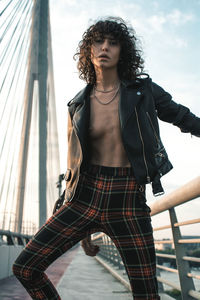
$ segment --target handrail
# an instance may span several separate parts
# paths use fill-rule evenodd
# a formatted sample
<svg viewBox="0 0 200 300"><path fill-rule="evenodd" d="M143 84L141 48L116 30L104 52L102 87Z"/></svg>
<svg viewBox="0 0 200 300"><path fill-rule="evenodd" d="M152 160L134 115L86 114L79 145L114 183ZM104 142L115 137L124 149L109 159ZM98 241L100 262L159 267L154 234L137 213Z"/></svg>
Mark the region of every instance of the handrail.
<svg viewBox="0 0 200 300"><path fill-rule="evenodd" d="M172 192L169 194L155 201L151 204L150 203L151 212L151 216L153 216L157 214L165 211L182 204L197 198L200 197L200 176L199 176L188 183Z"/></svg>
<svg viewBox="0 0 200 300"><path fill-rule="evenodd" d="M160 265L157 265L157 268L167 271L175 273L178 273L178 270L164 266Z"/></svg>
<svg viewBox="0 0 200 300"><path fill-rule="evenodd" d="M176 259L176 255L166 254L160 253L156 253L156 256L161 257L173 259Z"/></svg>
<svg viewBox="0 0 200 300"><path fill-rule="evenodd" d="M200 219L198 218L199 219L187 220L189 221L179 222L174 224L175 227L187 225L196 224L196 223L200 223Z"/></svg>
<svg viewBox="0 0 200 300"><path fill-rule="evenodd" d="M200 258L192 257L187 256L183 256L182 259L185 260L189 261L198 262L200 263Z"/></svg>
<svg viewBox="0 0 200 300"><path fill-rule="evenodd" d="M195 299L199 300L200 298L199 293L193 290L189 290L188 295Z"/></svg>
<svg viewBox="0 0 200 300"><path fill-rule="evenodd" d="M3 243L0 244L15 245L15 244L20 245L24 245L29 242L29 240L33 237L30 235L22 234L20 233L12 232L8 230L0 230L0 235L3 242ZM5 235L7 239L5 242L3 239L3 238Z"/></svg>
<svg viewBox="0 0 200 300"><path fill-rule="evenodd" d="M200 276L199 275L191 274L193 273L188 273L187 276L190 277L200 280Z"/></svg>
<svg viewBox="0 0 200 300"><path fill-rule="evenodd" d="M187 261L196 262L200 263L200 258L195 257L183 256L182 259ZM161 253L156 253L156 256L161 257L173 259L176 259L176 255L167 254Z"/></svg>
<svg viewBox="0 0 200 300"><path fill-rule="evenodd" d="M200 243L200 239L181 239L177 241L180 243L186 244L189 243Z"/></svg>
<svg viewBox="0 0 200 300"><path fill-rule="evenodd" d="M165 259L176 259L177 269L174 269L159 265L157 265L157 269L162 269L169 272L178 273L180 282L180 286L179 286L168 280L159 276L157 278L161 285L162 292L163 290L162 283L181 291L182 296L182 300L200 299L200 293L195 290L193 279L200 279L200 276L190 272L189 262L193 262L200 263L200 258L187 256L184 245L191 243L196 243L200 244L200 238L186 239L181 236L180 227L183 226L200 223L200 219L187 220L182 222L178 222L174 208L182 204L197 198L200 197L200 176L169 194L150 204L151 212L151 217L165 211L169 211L171 224L166 225L155 228L155 231L167 229L171 228L173 237L173 239L165 240L155 240L155 244L174 244L176 255L161 253L156 253L156 257L161 257ZM118 254L114 244L110 238L103 233L101 233L91 238L102 247L99 254L105 259L108 260L113 264L121 269L123 265L122 261Z"/></svg>
<svg viewBox="0 0 200 300"><path fill-rule="evenodd" d="M178 227L188 225L197 224L195 223L200 223L200 219L198 218L199 219L188 220L183 222L179 222L174 224L174 227ZM167 229L171 228L171 225L165 225L163 226L162 226L154 228L154 231L158 231L160 230Z"/></svg>
<svg viewBox="0 0 200 300"><path fill-rule="evenodd" d="M172 282L170 282L170 281L163 278L159 276L157 276L158 281L163 283L174 288L175 289L179 290L180 291L181 290L180 286L177 285Z"/></svg>
<svg viewBox="0 0 200 300"><path fill-rule="evenodd" d="M200 243L200 239L180 239L179 238L178 243L182 243L184 244L191 243L189 244L194 243ZM173 244L173 240L172 239L170 240L156 240L156 243L159 244Z"/></svg>

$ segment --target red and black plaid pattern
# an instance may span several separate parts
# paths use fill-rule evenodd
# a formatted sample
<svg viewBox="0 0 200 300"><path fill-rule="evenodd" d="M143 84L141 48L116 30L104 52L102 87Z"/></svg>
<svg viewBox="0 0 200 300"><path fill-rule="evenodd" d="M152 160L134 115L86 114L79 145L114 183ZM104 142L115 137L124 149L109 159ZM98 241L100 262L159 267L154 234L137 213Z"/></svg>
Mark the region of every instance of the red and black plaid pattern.
<svg viewBox="0 0 200 300"><path fill-rule="evenodd" d="M89 166L87 170L81 173L80 179L73 200L62 206L44 225L35 236L27 245L18 258L13 266L13 272L25 287L33 299L51 300L60 298L56 290L45 274L44 272L52 262L78 242L83 239L88 235L95 232L104 232L113 240L121 256L128 274L133 293L133 299L137 300L148 299L154 300L159 299L157 287L154 244L153 239L151 222L149 214L150 210L146 204L145 191L145 187L137 184L134 178L131 168L114 168L98 166Z"/></svg>

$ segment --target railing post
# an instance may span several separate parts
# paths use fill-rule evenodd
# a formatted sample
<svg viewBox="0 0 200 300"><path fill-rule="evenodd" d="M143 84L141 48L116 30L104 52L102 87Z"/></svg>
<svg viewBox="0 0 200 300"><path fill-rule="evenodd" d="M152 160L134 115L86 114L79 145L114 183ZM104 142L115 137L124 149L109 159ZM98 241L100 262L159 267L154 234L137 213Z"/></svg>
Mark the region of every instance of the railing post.
<svg viewBox="0 0 200 300"><path fill-rule="evenodd" d="M107 236L108 244L108 250L109 260L112 264L113 263L112 250L111 240L110 237Z"/></svg>
<svg viewBox="0 0 200 300"><path fill-rule="evenodd" d="M23 237L21 236L19 236L17 237L18 245L25 246L24 244Z"/></svg>
<svg viewBox="0 0 200 300"><path fill-rule="evenodd" d="M13 237L11 233L10 233L8 234L7 235L7 245L15 245L15 242Z"/></svg>
<svg viewBox="0 0 200 300"><path fill-rule="evenodd" d="M158 281L158 289L159 293L164 293L164 290L163 283L162 283ZM157 277L160 276L160 272L159 268L156 268Z"/></svg>
<svg viewBox="0 0 200 300"><path fill-rule="evenodd" d="M188 261L183 260L182 257L187 255L183 244L180 244L178 241L182 238L181 235L180 229L179 227L175 227L174 224L178 222L177 220L176 213L174 208L170 208L169 211L170 218L171 222L172 231L174 242L175 249L176 253L176 260L180 283L181 288L182 300L192 300L193 298L189 296L188 292L190 291L188 290L195 290L195 285L194 287L193 279L188 277L187 275L190 271L190 269Z"/></svg>

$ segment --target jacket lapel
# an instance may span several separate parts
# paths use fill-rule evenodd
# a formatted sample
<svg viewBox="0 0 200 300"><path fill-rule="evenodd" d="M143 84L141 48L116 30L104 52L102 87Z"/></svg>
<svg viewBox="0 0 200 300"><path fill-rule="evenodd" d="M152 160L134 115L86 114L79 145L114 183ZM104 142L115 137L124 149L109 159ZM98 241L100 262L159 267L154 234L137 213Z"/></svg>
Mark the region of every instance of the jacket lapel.
<svg viewBox="0 0 200 300"><path fill-rule="evenodd" d="M139 81L125 82L123 81L121 85L121 90L119 106L119 115L121 127L122 131L126 124L126 123L131 115L133 113L136 106L141 99L142 99L144 91L143 85L139 84Z"/></svg>
<svg viewBox="0 0 200 300"><path fill-rule="evenodd" d="M91 85L87 85L76 97L69 102L69 110L74 111L73 116L73 122L76 128L78 136L82 145L85 143L88 129L90 114L89 95L89 93L91 89Z"/></svg>
<svg viewBox="0 0 200 300"><path fill-rule="evenodd" d="M143 85L139 79L134 81L122 81L121 86L119 106L119 115L121 127L122 131L125 126L127 121L134 111L135 107L142 98L144 94L144 83ZM93 85L87 85L84 89L79 92L69 103L69 110L74 110L73 119L76 126L81 143L83 144L83 140L87 135L87 131L89 123L90 113L89 97L88 96Z"/></svg>

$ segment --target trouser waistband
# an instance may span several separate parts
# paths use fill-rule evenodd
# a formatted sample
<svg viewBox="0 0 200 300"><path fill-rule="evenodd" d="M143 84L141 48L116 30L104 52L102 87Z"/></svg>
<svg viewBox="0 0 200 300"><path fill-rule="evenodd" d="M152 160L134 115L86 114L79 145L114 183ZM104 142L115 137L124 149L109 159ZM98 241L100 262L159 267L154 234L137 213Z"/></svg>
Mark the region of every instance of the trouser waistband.
<svg viewBox="0 0 200 300"><path fill-rule="evenodd" d="M131 167L111 167L96 165L91 165L93 164L89 165L88 165L86 169L86 172L89 174L95 175L98 174L114 176L128 176L133 175L133 171Z"/></svg>

